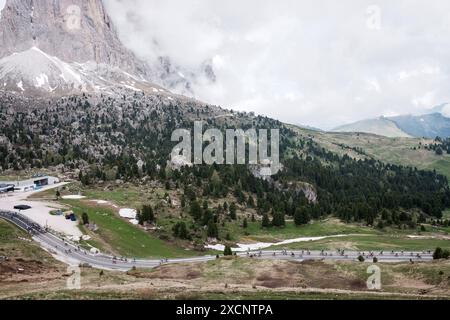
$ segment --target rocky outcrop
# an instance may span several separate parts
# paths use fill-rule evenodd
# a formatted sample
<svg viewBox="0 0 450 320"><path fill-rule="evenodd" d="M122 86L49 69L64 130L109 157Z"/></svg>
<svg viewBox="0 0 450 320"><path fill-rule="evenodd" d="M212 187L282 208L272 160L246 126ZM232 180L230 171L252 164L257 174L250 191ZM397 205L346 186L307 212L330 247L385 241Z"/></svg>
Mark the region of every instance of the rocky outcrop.
<svg viewBox="0 0 450 320"><path fill-rule="evenodd" d="M281 190L282 191L293 191L297 193L298 194L303 193L306 198L309 202L314 204L318 203L318 197L317 192L314 186L310 184L305 182L298 181L296 182L290 182L284 185L277 183L276 184L277 189Z"/></svg>
<svg viewBox="0 0 450 320"><path fill-rule="evenodd" d="M308 200L310 203L314 203L315 205L318 201L318 198L317 193L314 187L310 184L302 182L297 184L296 189L299 192L303 192L305 196Z"/></svg>

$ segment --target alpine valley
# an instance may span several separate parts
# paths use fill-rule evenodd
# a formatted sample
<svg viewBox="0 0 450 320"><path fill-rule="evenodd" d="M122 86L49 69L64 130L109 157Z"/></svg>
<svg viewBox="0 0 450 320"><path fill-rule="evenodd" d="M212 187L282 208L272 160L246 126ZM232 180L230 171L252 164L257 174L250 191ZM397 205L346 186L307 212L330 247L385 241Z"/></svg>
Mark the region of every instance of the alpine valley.
<svg viewBox="0 0 450 320"><path fill-rule="evenodd" d="M162 56L160 66L150 66L124 46L101 0L7 0L0 21L0 189L13 185L16 192L2 194L0 198L0 299L253 299L450 298L450 266L448 259L450 220L450 120L439 110L427 115L384 118L365 121L326 132L298 126L248 112L238 112L203 102L186 95L191 86ZM259 165L190 165L171 160L171 149L178 143L170 140L175 129L193 130L195 121L203 121L203 129L279 129L281 172L271 177L259 176ZM383 289L374 293L366 285L366 261L377 263L384 270ZM67 291L67 262L75 262L82 270L81 290ZM33 190L26 194L19 191L30 184Z"/></svg>

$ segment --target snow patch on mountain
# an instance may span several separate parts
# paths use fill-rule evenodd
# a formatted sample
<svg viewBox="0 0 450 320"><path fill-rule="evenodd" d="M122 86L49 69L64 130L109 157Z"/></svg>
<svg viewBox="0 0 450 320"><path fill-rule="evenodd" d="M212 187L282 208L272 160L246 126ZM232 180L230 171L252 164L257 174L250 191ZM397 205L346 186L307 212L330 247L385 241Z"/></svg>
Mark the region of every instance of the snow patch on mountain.
<svg viewBox="0 0 450 320"><path fill-rule="evenodd" d="M22 92L29 88L36 88L51 92L56 88L73 88L76 86L81 86L85 85L79 73L68 64L55 57L51 57L37 48L34 47L26 51L19 53L15 53L0 60L0 78L4 81L5 87L14 90L14 84L17 84L17 86Z"/></svg>
<svg viewBox="0 0 450 320"><path fill-rule="evenodd" d="M19 88L23 91L25 91L25 89L23 87L23 83L21 80L18 84L17 82L17 87Z"/></svg>
<svg viewBox="0 0 450 320"><path fill-rule="evenodd" d="M3 89L14 91L20 93L49 94L65 94L77 92L90 92L113 91L118 88L126 89L135 92L148 92L152 94L172 95L170 93L117 67L104 64L98 64L92 61L84 63L69 63L48 54L36 47L33 47L28 50L21 52L12 54L4 58L0 59L0 77L3 82Z"/></svg>

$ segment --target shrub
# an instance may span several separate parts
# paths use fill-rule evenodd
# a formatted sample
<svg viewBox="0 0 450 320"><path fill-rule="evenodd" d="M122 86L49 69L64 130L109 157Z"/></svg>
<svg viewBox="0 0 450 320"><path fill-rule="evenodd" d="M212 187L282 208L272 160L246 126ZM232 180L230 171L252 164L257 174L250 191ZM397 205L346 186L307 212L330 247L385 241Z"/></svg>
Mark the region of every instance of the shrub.
<svg viewBox="0 0 450 320"><path fill-rule="evenodd" d="M433 255L433 259L436 260L442 259L443 253L443 252L442 248L438 247L437 247Z"/></svg>
<svg viewBox="0 0 450 320"><path fill-rule="evenodd" d="M298 208L297 209L294 216L294 221L297 226L304 225L308 224L310 220L310 217L306 209Z"/></svg>
<svg viewBox="0 0 450 320"><path fill-rule="evenodd" d="M225 246L224 252L224 256L232 256L233 254L232 250L230 246Z"/></svg>
<svg viewBox="0 0 450 320"><path fill-rule="evenodd" d="M82 221L83 225L88 225L89 223L89 217L87 213L85 212L83 212L82 215Z"/></svg>
<svg viewBox="0 0 450 320"><path fill-rule="evenodd" d="M442 258L445 259L449 259L450 257L450 251L448 250L444 250L442 254Z"/></svg>
<svg viewBox="0 0 450 320"><path fill-rule="evenodd" d="M189 239L189 236L185 222L178 222L173 228L173 232L174 236L179 238L181 239L185 239L185 240Z"/></svg>
<svg viewBox="0 0 450 320"><path fill-rule="evenodd" d="M264 214L262 220L262 226L263 228L267 228L270 227L270 222L269 218L267 214Z"/></svg>
<svg viewBox="0 0 450 320"><path fill-rule="evenodd" d="M217 225L213 220L211 220L208 222L207 231L208 237L213 238L218 238L219 233Z"/></svg>
<svg viewBox="0 0 450 320"><path fill-rule="evenodd" d="M276 227L281 227L285 226L285 220L284 213L278 212L277 212L273 214L272 225Z"/></svg>

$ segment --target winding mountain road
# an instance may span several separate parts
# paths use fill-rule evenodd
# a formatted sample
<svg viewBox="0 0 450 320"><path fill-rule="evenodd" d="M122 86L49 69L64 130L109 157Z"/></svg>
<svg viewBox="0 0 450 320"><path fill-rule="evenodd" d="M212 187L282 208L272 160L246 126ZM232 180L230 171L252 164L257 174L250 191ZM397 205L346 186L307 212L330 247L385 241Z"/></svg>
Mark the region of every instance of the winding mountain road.
<svg viewBox="0 0 450 320"><path fill-rule="evenodd" d="M71 265L85 265L100 269L122 271L130 271L133 267L140 268L154 268L163 264L176 263L187 263L204 262L217 259L216 256L208 255L196 257L175 259L162 259L146 260L114 257L104 254L94 254L73 243L66 240L45 230L38 224L18 212L0 211L0 218L5 220L26 231L32 236L33 240L39 243L41 247L49 252L59 260ZM375 253L369 252L358 252L354 251L336 252L296 250L292 251L277 251L265 250L255 252L237 253L238 256L245 257L252 259L279 259L296 261L315 260L356 261L361 254L365 257L367 262L372 262L375 256L379 262L398 262L421 261L429 261L433 260L431 252L379 252Z"/></svg>

